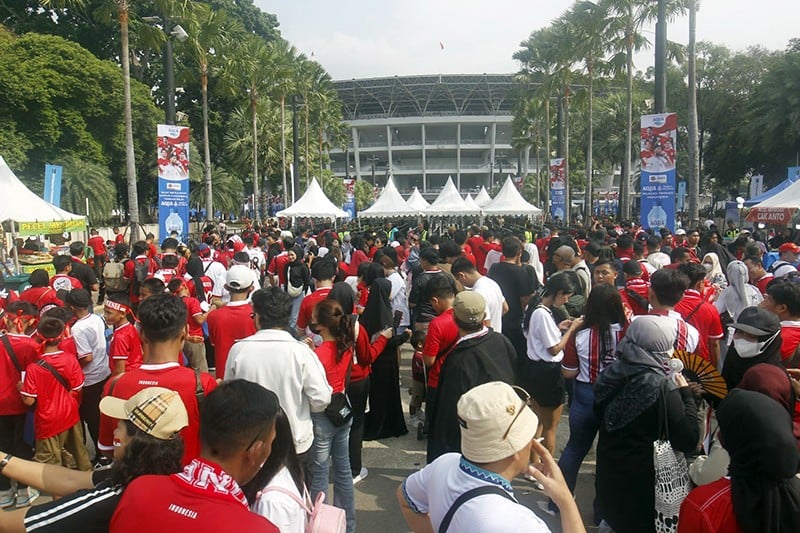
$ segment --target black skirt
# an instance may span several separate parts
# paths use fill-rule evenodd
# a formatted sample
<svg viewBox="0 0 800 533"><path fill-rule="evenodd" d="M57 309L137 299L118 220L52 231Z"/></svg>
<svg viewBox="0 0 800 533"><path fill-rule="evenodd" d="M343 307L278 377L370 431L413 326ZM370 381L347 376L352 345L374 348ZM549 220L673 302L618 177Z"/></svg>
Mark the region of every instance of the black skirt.
<svg viewBox="0 0 800 533"><path fill-rule="evenodd" d="M519 385L526 390L539 406L549 408L556 408L564 404L565 382L561 372L561 362L534 361L527 358L521 362L518 374Z"/></svg>

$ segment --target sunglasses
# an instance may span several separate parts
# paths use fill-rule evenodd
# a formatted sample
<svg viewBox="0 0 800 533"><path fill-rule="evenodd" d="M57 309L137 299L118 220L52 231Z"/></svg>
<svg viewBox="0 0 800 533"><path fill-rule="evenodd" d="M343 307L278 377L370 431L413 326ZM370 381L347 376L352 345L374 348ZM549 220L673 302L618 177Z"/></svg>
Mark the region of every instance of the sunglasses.
<svg viewBox="0 0 800 533"><path fill-rule="evenodd" d="M508 436L514 424L517 420L526 407L530 407L531 403L531 398L529 394L523 388L516 386L512 386L512 387L517 395L523 403L517 411L514 417L510 423L508 427L504 433L501 440L505 440Z"/></svg>

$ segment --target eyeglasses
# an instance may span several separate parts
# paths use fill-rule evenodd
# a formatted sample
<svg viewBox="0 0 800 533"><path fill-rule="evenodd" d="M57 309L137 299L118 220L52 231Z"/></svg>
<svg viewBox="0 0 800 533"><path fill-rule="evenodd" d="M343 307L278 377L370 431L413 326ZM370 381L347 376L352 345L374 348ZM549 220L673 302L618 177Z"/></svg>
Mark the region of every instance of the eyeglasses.
<svg viewBox="0 0 800 533"><path fill-rule="evenodd" d="M508 436L512 427L519 417L525 408L530 406L531 398L529 394L523 388L516 386L512 386L512 387L518 396L523 402L523 404L517 411L517 412L504 433L501 440L505 440Z"/></svg>

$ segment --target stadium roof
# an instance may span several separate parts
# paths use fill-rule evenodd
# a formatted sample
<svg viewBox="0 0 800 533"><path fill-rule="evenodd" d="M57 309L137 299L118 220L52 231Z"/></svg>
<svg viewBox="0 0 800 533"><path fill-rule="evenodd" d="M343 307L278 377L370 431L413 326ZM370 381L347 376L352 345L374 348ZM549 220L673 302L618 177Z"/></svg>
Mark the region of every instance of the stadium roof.
<svg viewBox="0 0 800 533"><path fill-rule="evenodd" d="M512 115L514 102L511 93L514 83L514 74L493 74L463 75L434 75L342 80L333 82L343 104L344 120L351 120L377 118L480 115Z"/></svg>

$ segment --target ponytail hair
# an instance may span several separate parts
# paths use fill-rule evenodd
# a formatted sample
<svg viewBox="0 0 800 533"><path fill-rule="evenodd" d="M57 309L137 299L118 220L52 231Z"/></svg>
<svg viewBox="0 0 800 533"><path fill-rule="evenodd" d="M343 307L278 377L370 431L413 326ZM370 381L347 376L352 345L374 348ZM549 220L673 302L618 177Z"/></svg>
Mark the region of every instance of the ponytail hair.
<svg viewBox="0 0 800 533"><path fill-rule="evenodd" d="M353 315L344 312L339 302L331 298L327 298L316 304L315 311L317 324L327 328L331 334L336 339L337 351L336 363L340 362L345 352L353 346L355 341L354 326L355 319Z"/></svg>
<svg viewBox="0 0 800 533"><path fill-rule="evenodd" d="M576 293L578 286L573 278L574 272L567 271L559 274L554 274L549 277L543 287L532 296L525 311L523 321L524 331L528 332L531 317L533 312L540 304L543 298L557 295L559 292L564 293Z"/></svg>

